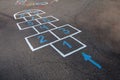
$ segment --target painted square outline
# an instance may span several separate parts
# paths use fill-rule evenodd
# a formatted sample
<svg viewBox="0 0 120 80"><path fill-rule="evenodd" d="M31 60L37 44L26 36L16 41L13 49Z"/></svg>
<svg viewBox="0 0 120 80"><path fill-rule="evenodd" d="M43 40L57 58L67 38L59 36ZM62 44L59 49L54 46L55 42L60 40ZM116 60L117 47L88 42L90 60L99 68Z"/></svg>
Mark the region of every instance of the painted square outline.
<svg viewBox="0 0 120 80"><path fill-rule="evenodd" d="M69 24L64 24L66 25L63 25L53 29L51 29L51 31L54 30L67 26L71 27L72 28L78 32L73 33L67 36L73 36L81 32L82 32L82 31L76 28ZM61 38L57 37L60 39L58 40L63 39ZM66 36L64 37L63 38L68 37ZM53 33L55 34L54 31Z"/></svg>
<svg viewBox="0 0 120 80"><path fill-rule="evenodd" d="M48 23L52 25L56 28L51 29L41 32L40 32L34 27L39 25L36 25L30 28L34 28L37 33L40 34L47 32L51 32L51 34L53 34L57 39L58 37L58 40L64 39L70 36L73 36L77 34L82 32L82 31L74 27L69 24L64 24L66 25L60 26L58 27L50 22ZM53 32L51 31L53 30L61 28L67 25L68 27L68 25L72 28L78 31L79 32L76 32L70 35L66 36L62 38L60 38ZM41 25L45 25L43 24L38 24ZM30 35L33 36L35 35ZM47 24L47 23L46 22L46 24ZM37 34L36 33L36 35L37 35ZM29 37L29 36L28 35L28 37Z"/></svg>
<svg viewBox="0 0 120 80"><path fill-rule="evenodd" d="M42 17L38 19L48 18L51 17L55 19L55 20L48 22L42 23L37 19L38 22L42 24L55 22L59 21L59 19L51 15L50 16Z"/></svg>
<svg viewBox="0 0 120 80"><path fill-rule="evenodd" d="M34 19L36 21L40 24L36 25L29 27L29 26L25 28L20 28L22 27L18 24L23 23L29 21L34 21L32 20L26 20L28 19L24 18L25 21L19 22L15 24L18 26L19 30L23 30L27 29L32 28L35 26L42 25L48 23L56 22L60 20L53 16L46 16L49 17L53 17L55 20L56 18L56 20L49 22L41 23L37 20L40 19L45 18L47 17L42 17ZM28 17L30 17L29 15ZM53 24L52 23L52 25L53 25Z"/></svg>
<svg viewBox="0 0 120 80"><path fill-rule="evenodd" d="M26 17L37 15L40 16L37 14L32 15L30 14L32 10L41 11L43 13L39 13L41 14L39 15L47 13L43 11L38 9L27 9L31 11L29 12L25 12L26 10L21 11L14 14L14 18L15 20L18 19L22 19L20 18L16 18L16 15L20 15L20 13L22 14L26 14L26 13L30 15L28 16L23 16Z"/></svg>
<svg viewBox="0 0 120 80"><path fill-rule="evenodd" d="M34 14L35 15L39 15L47 13L41 10L37 9L35 10L37 11L41 11L41 13ZM33 11L29 12L30 16L32 12L33 13ZM30 9L33 10L35 9Z"/></svg>
<svg viewBox="0 0 120 80"><path fill-rule="evenodd" d="M29 35L32 36L39 34L42 34L47 32L51 32L52 33L51 34L55 35L50 31L53 29L55 28L53 28L42 32L40 32L34 27L40 25L45 25L43 24L39 24L37 25L29 27L32 28L37 32L37 34ZM47 23L45 24L49 24L56 28L58 27L53 24L49 22L50 23ZM27 29L29 29L28 27ZM24 29L23 28L23 30L24 30ZM28 35L28 37L29 37L29 36ZM57 38L57 37L56 36L56 38Z"/></svg>
<svg viewBox="0 0 120 80"><path fill-rule="evenodd" d="M43 17L40 17L42 16L37 15L31 15L23 18L27 21L30 21L25 18L36 16L40 18L33 19L36 20Z"/></svg>
<svg viewBox="0 0 120 80"><path fill-rule="evenodd" d="M69 37L73 39L82 45L83 46L79 48L70 52L66 54L63 53L52 44L50 46L54 49L63 57L64 57L64 58L69 56L75 53L76 52L77 52L87 47L87 45L86 45L77 39L71 36ZM65 39L66 39L66 38L65 37ZM62 40L63 40L63 39L62 38ZM57 40L57 42L58 42L58 41Z"/></svg>
<svg viewBox="0 0 120 80"><path fill-rule="evenodd" d="M38 50L50 45L50 44L55 42L59 40L58 39L52 42L39 47L35 48L34 49L32 45L29 41L28 38L29 38L42 34L49 32L50 33L56 38L58 38L52 34L50 30L47 31L45 31L41 33L32 35L24 38L31 50L34 51Z"/></svg>
<svg viewBox="0 0 120 80"><path fill-rule="evenodd" d="M52 29L57 28L55 25L50 22L43 24L39 24L40 26L43 25L48 24L53 26L54 28L47 30L40 32L36 29L36 26L39 26L37 25L33 26L33 29L39 34L50 31L50 33Z"/></svg>
<svg viewBox="0 0 120 80"><path fill-rule="evenodd" d="M21 26L19 24L30 21L35 21L39 23L38 25L39 25L42 24L38 22L37 19L33 19L35 20L29 20L16 23L17 27L18 25L19 30L23 30L28 29L33 27L34 26L30 26L23 28L21 28ZM36 26L37 26L37 25L33 25Z"/></svg>
<svg viewBox="0 0 120 80"><path fill-rule="evenodd" d="M31 16L29 13L21 13L24 14L28 14L28 16L20 17L18 18L15 16L20 15L22 14L16 14L14 17L15 21L17 19L19 19Z"/></svg>

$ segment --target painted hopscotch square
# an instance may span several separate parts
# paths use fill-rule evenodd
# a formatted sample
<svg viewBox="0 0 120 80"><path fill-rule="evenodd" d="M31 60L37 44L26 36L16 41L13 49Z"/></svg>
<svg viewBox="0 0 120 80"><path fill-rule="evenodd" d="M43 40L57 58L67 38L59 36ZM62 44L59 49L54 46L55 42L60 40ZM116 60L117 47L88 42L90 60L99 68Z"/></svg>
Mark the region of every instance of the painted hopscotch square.
<svg viewBox="0 0 120 80"><path fill-rule="evenodd" d="M17 23L17 25L20 31L21 30L28 29L28 28L32 28L32 26L39 25L41 23L39 23L35 20L29 20L31 21L26 21Z"/></svg>
<svg viewBox="0 0 120 80"><path fill-rule="evenodd" d="M71 55L80 50L84 49L84 48L87 46L75 38L73 37L69 37L67 38L66 38L62 40L56 42L51 45L62 57L66 57Z"/></svg>
<svg viewBox="0 0 120 80"><path fill-rule="evenodd" d="M27 13L20 13L22 14L17 14L15 17L15 19L20 19L25 17L29 17L30 15Z"/></svg>
<svg viewBox="0 0 120 80"><path fill-rule="evenodd" d="M45 24L34 26L40 33L51 29L56 28L56 26L51 24L52 23L47 23Z"/></svg>
<svg viewBox="0 0 120 80"><path fill-rule="evenodd" d="M30 14L33 15L37 15L40 14L38 15L45 14L45 12L41 10L31 10Z"/></svg>
<svg viewBox="0 0 120 80"><path fill-rule="evenodd" d="M25 17L26 20L32 20L37 19L42 17L35 15L33 16Z"/></svg>
<svg viewBox="0 0 120 80"><path fill-rule="evenodd" d="M33 35L25 38L25 39L27 43L31 49L33 51L46 47L47 46L51 44L49 43L56 41L57 39L54 35L49 32L45 32L45 33Z"/></svg>
<svg viewBox="0 0 120 80"><path fill-rule="evenodd" d="M42 24L44 24L50 22L55 22L60 20L55 17L51 16L46 16L48 17L43 17L40 19L37 20Z"/></svg>
<svg viewBox="0 0 120 80"><path fill-rule="evenodd" d="M23 18L19 18L21 19L16 19L17 22L20 22L27 21Z"/></svg>
<svg viewBox="0 0 120 80"><path fill-rule="evenodd" d="M63 38L70 35L74 35L81 32L81 31L72 26L68 24L61 26L56 29L53 29L52 32L56 34L59 38Z"/></svg>
<svg viewBox="0 0 120 80"><path fill-rule="evenodd" d="M14 14L14 18L17 19L18 19L31 16L36 15L46 14L45 13L45 12L41 10L35 9L27 9L29 10L24 10Z"/></svg>

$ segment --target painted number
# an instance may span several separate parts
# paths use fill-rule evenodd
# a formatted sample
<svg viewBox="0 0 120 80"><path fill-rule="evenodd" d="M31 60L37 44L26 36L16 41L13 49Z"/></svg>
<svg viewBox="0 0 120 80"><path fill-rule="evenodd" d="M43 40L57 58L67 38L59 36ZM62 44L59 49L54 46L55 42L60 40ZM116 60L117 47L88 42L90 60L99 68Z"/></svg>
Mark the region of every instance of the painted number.
<svg viewBox="0 0 120 80"><path fill-rule="evenodd" d="M70 34L70 31L64 28L60 28L57 30L60 30L64 32L64 34L67 34L65 35Z"/></svg>
<svg viewBox="0 0 120 80"><path fill-rule="evenodd" d="M43 18L43 21L46 22L50 22L47 18Z"/></svg>
<svg viewBox="0 0 120 80"><path fill-rule="evenodd" d="M28 21L27 23L29 26L33 26L34 24L32 21Z"/></svg>
<svg viewBox="0 0 120 80"><path fill-rule="evenodd" d="M63 41L63 46L66 46L71 49L72 47L73 46L66 41Z"/></svg>
<svg viewBox="0 0 120 80"><path fill-rule="evenodd" d="M20 14L20 18L24 17L24 14Z"/></svg>
<svg viewBox="0 0 120 80"><path fill-rule="evenodd" d="M33 15L31 20L34 20L35 19Z"/></svg>
<svg viewBox="0 0 120 80"><path fill-rule="evenodd" d="M44 39L46 38L42 35L38 36L38 37L40 44L47 42L48 41Z"/></svg>
<svg viewBox="0 0 120 80"><path fill-rule="evenodd" d="M49 28L47 26L43 25L40 26L41 29L45 29L48 30Z"/></svg>

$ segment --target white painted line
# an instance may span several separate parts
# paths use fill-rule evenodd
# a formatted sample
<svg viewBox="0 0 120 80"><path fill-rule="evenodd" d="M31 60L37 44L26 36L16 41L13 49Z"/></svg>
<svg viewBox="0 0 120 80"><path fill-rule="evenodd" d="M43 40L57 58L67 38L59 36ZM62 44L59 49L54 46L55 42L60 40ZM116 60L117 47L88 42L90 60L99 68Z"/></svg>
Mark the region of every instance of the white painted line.
<svg viewBox="0 0 120 80"><path fill-rule="evenodd" d="M38 14L35 15L39 17L42 18L39 14Z"/></svg>
<svg viewBox="0 0 120 80"><path fill-rule="evenodd" d="M59 19L53 16L48 16L40 18L41 19L47 18L45 19L50 18L51 17L55 19L55 20L49 22L54 22L60 21L59 20ZM48 23L48 22L43 22L45 23L41 23L43 24ZM48 20L49 20L50 19L48 19Z"/></svg>
<svg viewBox="0 0 120 80"><path fill-rule="evenodd" d="M65 57L63 53L57 49L54 45L51 44L50 46L54 49L63 57Z"/></svg>
<svg viewBox="0 0 120 80"><path fill-rule="evenodd" d="M17 27L18 25L19 30L22 30L20 26L19 27L19 23L16 23Z"/></svg>
<svg viewBox="0 0 120 80"><path fill-rule="evenodd" d="M48 30L41 32L38 34L31 35L26 38L28 38L41 34L52 31L53 30L63 27L65 26L61 26L59 27L58 27ZM64 39L68 37L73 36L81 32L77 32L75 33L74 33L65 37L61 38L60 40ZM46 24L47 24L47 23L46 22ZM36 26L37 26L37 25L36 24Z"/></svg>
<svg viewBox="0 0 120 80"><path fill-rule="evenodd" d="M37 20L42 18L39 18L35 20L40 24L43 24L41 23Z"/></svg>
<svg viewBox="0 0 120 80"><path fill-rule="evenodd" d="M51 29L58 28L56 26L49 22L44 24L39 24L40 26L49 24L50 25L54 27L54 28ZM34 26L37 27L39 25L35 26L37 25ZM51 30L50 28L49 30Z"/></svg>
<svg viewBox="0 0 120 80"><path fill-rule="evenodd" d="M49 44L45 44L45 45L35 48L32 50L35 51L45 47L49 46Z"/></svg>
<svg viewBox="0 0 120 80"><path fill-rule="evenodd" d="M41 25L41 23L37 20L42 18L38 18L33 20L27 20L24 16L24 20L26 21L19 22L17 25L20 30L23 30L28 29L33 27L33 26L29 26L24 28L21 28L21 26L19 24L30 21L34 21L34 20L38 22L40 24L34 25L35 26ZM46 16L48 17L52 17L56 19L56 20L50 22L46 22L49 23L52 25L54 24L51 24L51 22L53 22L58 20L60 20L52 16ZM45 24L46 24L46 23L42 23ZM54 27L56 27L55 25ZM30 16L29 15L29 17L30 17ZM45 18L46 18L46 17L45 16Z"/></svg>
<svg viewBox="0 0 120 80"><path fill-rule="evenodd" d="M30 43L28 39L32 37L26 37L25 39L28 45L31 49L32 51L36 51L37 50L45 47L50 45L51 42L41 46L36 48L33 48L32 44ZM40 34L34 34L36 35L32 36L33 37L38 35ZM55 39L55 41L56 41L56 40Z"/></svg>
<svg viewBox="0 0 120 80"><path fill-rule="evenodd" d="M73 51L66 54L63 53L52 44L51 43L51 47L53 47L62 57L66 57L71 55L74 54L74 53L79 51L80 50L84 49L86 46L87 48L87 46L75 38L74 37L70 37L72 38L76 41L80 43L82 46L83 44L83 46Z"/></svg>
<svg viewBox="0 0 120 80"><path fill-rule="evenodd" d="M49 29L49 32L55 36L59 41L61 39L55 34L51 31Z"/></svg>
<svg viewBox="0 0 120 80"><path fill-rule="evenodd" d="M79 51L85 48L85 46L81 47L69 53L64 55L64 57L70 56L70 55L74 54L74 53Z"/></svg>
<svg viewBox="0 0 120 80"><path fill-rule="evenodd" d="M56 19L56 21L59 21L59 19L51 15L51 16L48 17L54 17L52 18Z"/></svg>
<svg viewBox="0 0 120 80"><path fill-rule="evenodd" d="M71 25L68 24L65 24L65 25L59 27L56 27L56 28L50 30L55 30L63 27L62 27L69 26L71 27ZM70 36L73 36L79 33L82 32L81 30L77 30L78 32L72 33L72 34L70 34ZM76 30L76 29L75 30ZM69 36L69 35L68 36Z"/></svg>
<svg viewBox="0 0 120 80"><path fill-rule="evenodd" d="M41 10L37 9L36 11L38 11L38 13L33 15L37 15L40 14L39 15L47 13ZM32 10L31 14L33 12ZM40 11L42 13L39 13ZM34 12L35 12L35 11L34 10Z"/></svg>
<svg viewBox="0 0 120 80"><path fill-rule="evenodd" d="M27 16L27 17L24 17L24 20L29 21L31 21L26 19L26 18L29 18L29 17L34 17L35 15L34 16ZM39 21L37 21L37 19L40 19L41 17L38 16L39 18L33 19L36 20L37 22L39 23ZM37 15L36 15L37 16Z"/></svg>
<svg viewBox="0 0 120 80"><path fill-rule="evenodd" d="M57 38L59 39L52 42L42 46L41 47L33 48L33 51L35 51L49 45L53 45L52 44L62 40L72 36L75 35L75 34L71 35L70 35L63 38ZM45 31L41 33L32 35L25 38L27 39L41 34L46 33L51 31L49 30L47 31ZM56 37L55 34L54 36ZM79 43L80 43L80 42L79 41ZM30 43L29 42L29 44L30 44ZM32 45L31 44L31 46L32 46Z"/></svg>
<svg viewBox="0 0 120 80"><path fill-rule="evenodd" d="M30 21L35 21L33 20L38 21L36 20L41 18L39 18L32 20L28 20L24 17L26 21L18 22L21 23L22 23ZM28 17L30 17L29 15Z"/></svg>
<svg viewBox="0 0 120 80"><path fill-rule="evenodd" d="M22 13L23 15L28 14L28 16L23 16L25 17L29 17L30 15L27 13ZM17 18L16 16L18 15L15 15L15 20L16 19L20 19L24 17L22 17ZM20 15L22 14L17 14Z"/></svg>
<svg viewBox="0 0 120 80"><path fill-rule="evenodd" d="M54 30L52 29L48 30L42 32L38 34L31 35L26 38L28 38L41 34L48 32L51 30Z"/></svg>
<svg viewBox="0 0 120 80"><path fill-rule="evenodd" d="M87 45L86 45L77 39L72 36L70 37L72 38L81 44L85 47L87 47Z"/></svg>
<svg viewBox="0 0 120 80"><path fill-rule="evenodd" d="M27 38L24 38L26 42L32 51L34 51L33 47L32 47Z"/></svg>
<svg viewBox="0 0 120 80"><path fill-rule="evenodd" d="M81 32L82 32L82 31L74 27L69 24L68 24L61 26L58 27L53 24L52 23L52 22L56 22L60 20L56 18L57 17L51 16L41 17L40 15L45 13L45 12L41 10L35 9L30 9L29 8L30 12L26 12L26 10L22 11L19 12L14 14L14 18L17 19L21 19L22 18L26 21L24 21L17 23L16 23L20 31L21 30L28 29L29 28L33 28L37 33L38 34L31 35L27 37L24 38L28 45L32 51L36 51L37 50L45 47L50 45L54 49L63 57L65 57L69 56L78 51L85 48L86 46L87 48L87 46L75 38L73 36ZM83 45L83 46L69 53L65 54L58 50L53 44L64 39L69 38L69 37L73 39L82 45ZM55 41L49 43L36 48L33 48L32 44L30 43L28 39L35 36L49 32L53 35L53 36L57 38L57 40L53 40ZM66 27L64 26L68 26L74 29L75 30L77 30L77 32L73 33L70 35L66 36L62 38L60 38L54 33L51 31L59 28ZM44 25L45 24L49 24L53 26L54 28L41 32L38 31L35 27L39 25ZM19 24L29 21L34 21L34 20L38 22L39 24L33 26L29 26L25 28L21 28L21 26ZM37 20L40 19L47 18L51 18L51 17L55 19L55 20L48 22L41 23ZM35 15L41 18L37 18L33 20L27 20L26 17L28 17L35 16ZM26 16L19 18L18 18L15 16L22 14L26 14L26 13L30 16ZM37 11L38 11L38 12L37 14L30 15L32 14L29 14L33 12ZM39 12L39 10L41 12L43 13L39 13Z"/></svg>
<svg viewBox="0 0 120 80"><path fill-rule="evenodd" d="M69 24L66 24L66 26L68 26L78 31L78 32L82 32L82 31L74 27Z"/></svg>
<svg viewBox="0 0 120 80"><path fill-rule="evenodd" d="M38 15L31 15L26 17L24 18L27 18L36 16Z"/></svg>
<svg viewBox="0 0 120 80"><path fill-rule="evenodd" d="M42 12L41 14L40 12L39 15L47 13L43 11L38 9L27 9L30 10L30 12L26 12L26 10L21 11L16 13L12 16L14 16L14 19L20 19L22 18L18 18L15 16L22 14L26 14L26 13L30 15L30 13L33 13L31 12L33 10ZM34 15L38 15L38 14L34 14ZM24 17L28 17L30 16L26 16Z"/></svg>
<svg viewBox="0 0 120 80"><path fill-rule="evenodd" d="M41 33L33 26L32 28L37 32L37 34Z"/></svg>
<svg viewBox="0 0 120 80"><path fill-rule="evenodd" d="M24 16L24 20L27 21L29 21L25 18Z"/></svg>
<svg viewBox="0 0 120 80"><path fill-rule="evenodd" d="M47 22L53 26L53 27L57 28L57 26L56 26L50 22Z"/></svg>
<svg viewBox="0 0 120 80"><path fill-rule="evenodd" d="M44 45L36 48L31 47L34 49L31 51L35 51L44 47L52 44L59 41L69 37L71 36L66 36L66 37L59 39L61 40L56 40L47 44ZM48 31L38 34L36 34L26 37L26 39L39 35L45 33L49 32ZM30 44L32 43L27 44L30 45L29 47L33 46ZM28 42L29 42L29 41L28 40Z"/></svg>
<svg viewBox="0 0 120 80"><path fill-rule="evenodd" d="M29 13L28 14L29 16L33 16Z"/></svg>
<svg viewBox="0 0 120 80"><path fill-rule="evenodd" d="M37 21L35 20L26 20L28 21L24 21L17 23L18 28L21 30L23 30L31 28L34 26L42 25L40 23L36 24L37 25L29 26L24 28L20 28L23 27L19 25L21 24L29 21Z"/></svg>

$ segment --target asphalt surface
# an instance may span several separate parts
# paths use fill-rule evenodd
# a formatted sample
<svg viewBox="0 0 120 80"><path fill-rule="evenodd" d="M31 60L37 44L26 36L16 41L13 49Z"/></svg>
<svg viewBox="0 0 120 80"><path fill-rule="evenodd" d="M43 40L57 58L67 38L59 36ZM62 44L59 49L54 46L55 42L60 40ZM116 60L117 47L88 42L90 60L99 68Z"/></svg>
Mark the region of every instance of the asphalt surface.
<svg viewBox="0 0 120 80"><path fill-rule="evenodd" d="M118 0L60 0L60 1L49 4L43 7L37 7L33 6L27 7L23 6L15 5L16 0L0 0L0 80L120 80L120 25L120 1ZM31 51L24 38L31 35L35 34L36 33L32 30L34 29L29 29L21 31L18 28L16 24L18 21L14 19L13 15L17 12L28 9L38 9L42 10L46 12L47 13L41 16L47 16L52 15L58 18L60 21L53 23L54 25L59 26L66 24L70 24L83 32L73 36L82 42L88 46L84 49L79 51L65 58L64 58L51 47L49 46L46 47L33 52ZM99 69L88 61L88 62L84 60L81 54L83 52L84 52L92 56L93 61L94 60L102 66L102 69ZM37 2L35 0L31 1L28 2Z"/></svg>

